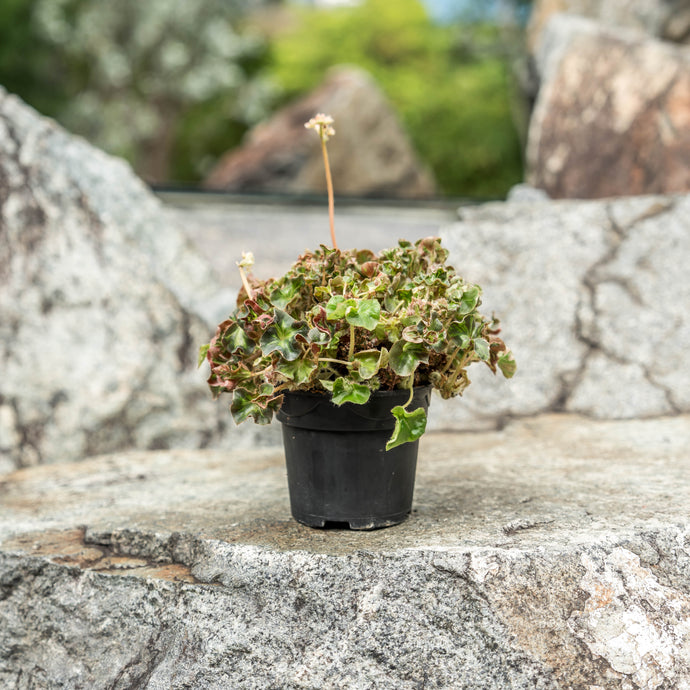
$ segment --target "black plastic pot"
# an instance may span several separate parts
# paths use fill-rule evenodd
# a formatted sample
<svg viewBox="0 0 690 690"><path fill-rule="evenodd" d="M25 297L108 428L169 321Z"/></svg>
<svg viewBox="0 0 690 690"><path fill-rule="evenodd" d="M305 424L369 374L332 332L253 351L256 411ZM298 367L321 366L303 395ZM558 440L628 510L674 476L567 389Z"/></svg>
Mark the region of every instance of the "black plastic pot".
<svg viewBox="0 0 690 690"><path fill-rule="evenodd" d="M335 406L328 395L308 392L287 392L277 418L282 424L292 516L299 522L312 527L348 526L352 529L373 529L394 525L403 521L411 511L419 442L406 443L386 452L385 446L395 426L392 408L407 403L409 392L404 390L374 391L366 405L346 404ZM428 408L431 390L430 386L415 388L413 401L408 409Z"/></svg>

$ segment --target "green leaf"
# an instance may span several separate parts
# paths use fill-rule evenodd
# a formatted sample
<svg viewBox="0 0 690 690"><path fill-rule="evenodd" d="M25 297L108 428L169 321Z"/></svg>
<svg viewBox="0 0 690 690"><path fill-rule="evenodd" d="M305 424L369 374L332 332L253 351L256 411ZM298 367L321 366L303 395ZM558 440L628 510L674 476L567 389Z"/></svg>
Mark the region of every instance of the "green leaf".
<svg viewBox="0 0 690 690"><path fill-rule="evenodd" d="M399 318L400 322L403 326L408 327L414 327L419 325L423 317L418 313L409 313Z"/></svg>
<svg viewBox="0 0 690 690"><path fill-rule="evenodd" d="M332 400L335 405L340 405L346 402L350 402L356 404L363 404L367 402L371 393L370 389L366 385L355 383L342 377L334 380L332 392Z"/></svg>
<svg viewBox="0 0 690 690"><path fill-rule="evenodd" d="M392 313L396 312L403 304L403 301L396 296L387 295L384 299L384 307L388 313Z"/></svg>
<svg viewBox="0 0 690 690"><path fill-rule="evenodd" d="M310 380L312 375L318 367L317 363L302 359L298 359L294 361L282 362L276 366L276 370L288 377L291 380L298 384L306 383Z"/></svg>
<svg viewBox="0 0 690 690"><path fill-rule="evenodd" d="M413 325L408 326L404 328L401 337L404 341L415 343L420 343L424 341L423 334L423 326L420 321L420 323Z"/></svg>
<svg viewBox="0 0 690 690"><path fill-rule="evenodd" d="M209 344L205 344L200 346L199 350L198 361L198 367L200 367L206 358L207 353L210 346Z"/></svg>
<svg viewBox="0 0 690 690"><path fill-rule="evenodd" d="M358 264L362 264L376 259L376 255L371 250L367 249L361 250L356 250L356 260Z"/></svg>
<svg viewBox="0 0 690 690"><path fill-rule="evenodd" d="M412 374L420 363L428 363L428 354L423 344L412 343L402 340L398 340L392 347L389 354L389 365L392 370L400 376L408 376Z"/></svg>
<svg viewBox="0 0 690 690"><path fill-rule="evenodd" d="M438 314L435 311L432 315L429 325L429 328L434 331L439 331L443 330L443 323L440 319Z"/></svg>
<svg viewBox="0 0 690 690"><path fill-rule="evenodd" d="M392 409L392 413L396 419L395 427L392 435L386 445L387 451L402 444L415 441L423 435L426 429L427 419L426 414L423 408L419 408L411 412L407 412L402 406L397 406Z"/></svg>
<svg viewBox="0 0 690 690"><path fill-rule="evenodd" d="M300 278L288 282L274 289L270 294L270 300L273 305L281 309L285 309L292 300L299 294L300 288L303 284L304 280Z"/></svg>
<svg viewBox="0 0 690 690"><path fill-rule="evenodd" d="M240 424L251 416L256 424L270 424L273 414L273 406L269 405L272 401L271 395L274 387L269 384L264 384L257 392L253 394L243 389L236 389L233 393L233 398L230 410L236 424Z"/></svg>
<svg viewBox="0 0 690 690"><path fill-rule="evenodd" d="M380 314L380 305L378 301L373 299L366 299L358 300L351 298L346 298L340 295L333 295L326 304L326 314L328 320L335 320L345 318L349 324L356 326L362 327L370 331L375 329L379 322Z"/></svg>
<svg viewBox="0 0 690 690"><path fill-rule="evenodd" d="M424 336L424 342L436 352L441 352L447 348L447 344L444 333L442 331L428 330Z"/></svg>
<svg viewBox="0 0 690 690"><path fill-rule="evenodd" d="M377 300L369 299L361 300L348 300L348 302L354 302L354 305L347 305L345 314L347 322L353 326L365 328L370 331L374 330L378 324L380 315L380 305Z"/></svg>
<svg viewBox="0 0 690 690"><path fill-rule="evenodd" d="M221 342L224 348L228 352L233 353L241 351L247 352L251 352L254 346L251 340L239 324L236 323L222 334Z"/></svg>
<svg viewBox="0 0 690 690"><path fill-rule="evenodd" d="M490 350L489 343L485 339L481 338L475 338L473 342L475 352L479 358L483 361L488 361L490 356Z"/></svg>
<svg viewBox="0 0 690 690"><path fill-rule="evenodd" d="M354 305L354 299L347 299L341 295L333 295L326 304L326 314L328 320L334 320L341 319L345 317L347 307Z"/></svg>
<svg viewBox="0 0 690 690"><path fill-rule="evenodd" d="M325 332L320 329L315 327L309 330L307 334L307 339L309 343L316 343L320 345L325 345L331 341L331 334Z"/></svg>
<svg viewBox="0 0 690 690"><path fill-rule="evenodd" d="M376 375L380 369L386 366L388 361L388 352L385 347L380 350L368 350L359 352L354 355L354 359L358 366L357 371L358 375L363 379L369 379Z"/></svg>
<svg viewBox="0 0 690 690"><path fill-rule="evenodd" d="M260 342L261 350L264 356L277 351L288 361L294 361L299 357L302 351L299 343L295 337L299 334L306 337L308 330L306 326L301 322L297 322L285 312L276 308L274 322L265 332L261 338Z"/></svg>
<svg viewBox="0 0 690 690"><path fill-rule="evenodd" d="M314 287L314 296L318 301L322 301L330 297L331 293L330 289L327 287L319 285Z"/></svg>
<svg viewBox="0 0 690 690"><path fill-rule="evenodd" d="M457 347L459 347L464 350L469 348L471 340L470 329L466 323L453 321L448 328L448 339Z"/></svg>
<svg viewBox="0 0 690 690"><path fill-rule="evenodd" d="M516 371L517 367L513 355L512 351L507 351L498 358L497 364L505 378L512 378Z"/></svg>
<svg viewBox="0 0 690 690"><path fill-rule="evenodd" d="M478 305L481 292L480 288L475 285L468 285L464 291L460 300L460 314L468 314L474 310Z"/></svg>

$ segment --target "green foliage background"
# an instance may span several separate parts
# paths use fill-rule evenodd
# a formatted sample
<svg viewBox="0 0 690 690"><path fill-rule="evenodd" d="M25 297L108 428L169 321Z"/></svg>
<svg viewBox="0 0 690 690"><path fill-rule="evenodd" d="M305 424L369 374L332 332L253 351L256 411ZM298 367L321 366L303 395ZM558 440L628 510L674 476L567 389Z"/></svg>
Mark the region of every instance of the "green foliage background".
<svg viewBox="0 0 690 690"><path fill-rule="evenodd" d="M52 74L58 69L54 54L51 54L50 44L41 37L32 21L34 3L30 0L1 0L0 5L0 84L11 93L17 94L41 112L52 114L65 97Z"/></svg>
<svg viewBox="0 0 690 690"><path fill-rule="evenodd" d="M511 113L512 88L508 70L504 38L496 27L487 25L441 26L432 24L419 0L366 0L362 5L322 12L304 8L300 13L296 28L274 38L271 45L270 74L284 91L286 99L315 87L330 67L339 64L356 64L372 74L396 109L422 159L432 168L443 193L454 196L499 197L522 178L521 144Z"/></svg>
<svg viewBox="0 0 690 690"><path fill-rule="evenodd" d="M432 169L443 194L467 197L502 197L522 176L521 143L511 115L511 89L505 35L494 26L473 24L445 26L433 25L419 0L364 0L361 5L323 11L271 1L287 10L287 28L262 32L247 10L257 4L243 0L118 0L117 9L97 0L1 0L0 5L0 84L38 109L109 152L126 157L147 180L196 184L224 152L239 143L246 130L280 105L318 85L332 65L355 64L370 72L393 104L422 160ZM223 29L228 40L208 41L209 32ZM172 70L167 55L188 56ZM159 162L151 167L151 156Z"/></svg>
<svg viewBox="0 0 690 690"><path fill-rule="evenodd" d="M240 28L253 5L249 0L86 0L1 0L0 5L0 83L41 112L55 118L69 130L82 135L101 148L130 161L140 175L151 182L181 181L188 183L200 179L218 154L238 144L247 128L268 114L274 90L260 75L265 55L265 40Z"/></svg>

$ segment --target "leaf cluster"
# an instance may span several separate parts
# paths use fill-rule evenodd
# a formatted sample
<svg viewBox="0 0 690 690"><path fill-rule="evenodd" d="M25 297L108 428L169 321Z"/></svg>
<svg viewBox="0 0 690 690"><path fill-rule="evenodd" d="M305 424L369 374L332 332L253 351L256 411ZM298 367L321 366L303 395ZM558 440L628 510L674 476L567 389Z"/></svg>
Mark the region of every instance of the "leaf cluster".
<svg viewBox="0 0 690 690"><path fill-rule="evenodd" d="M242 288L234 312L220 324L210 343L201 347L200 362L206 357L212 371L208 383L215 397L224 392L232 395L231 412L237 424L249 418L260 424L268 424L281 404L284 391L309 390L330 393L336 406L347 402L364 405L373 390L411 389L419 385L432 385L445 399L461 394L470 382L466 372L469 365L478 361L510 378L515 370L514 358L498 335L498 320L480 315L481 287L465 282L446 261L448 253L437 237L411 243L401 240L398 246L375 254L368 250L340 250L321 246L317 251L304 253L283 277L262 281L250 280L251 296ZM426 423L417 410L408 414L402 406L395 411L399 443L420 437Z"/></svg>

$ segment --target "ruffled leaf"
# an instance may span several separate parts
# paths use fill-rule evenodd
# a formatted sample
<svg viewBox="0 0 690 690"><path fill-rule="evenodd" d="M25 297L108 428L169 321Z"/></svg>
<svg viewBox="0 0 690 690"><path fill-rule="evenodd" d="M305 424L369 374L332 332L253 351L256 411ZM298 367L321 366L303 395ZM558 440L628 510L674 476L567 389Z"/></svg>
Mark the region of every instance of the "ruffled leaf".
<svg viewBox="0 0 690 690"><path fill-rule="evenodd" d="M301 322L296 321L285 312L279 309L275 309L275 321L266 331L261 338L260 342L261 350L264 356L278 351L286 361L295 361L300 355L302 350L296 336L301 335L306 338L308 331L307 327Z"/></svg>
<svg viewBox="0 0 690 690"><path fill-rule="evenodd" d="M320 345L324 345L328 344L331 340L331 336L330 332L326 332L316 327L309 330L307 334L306 338L309 343L315 343Z"/></svg>
<svg viewBox="0 0 690 690"><path fill-rule="evenodd" d="M480 360L488 362L490 357L490 347L488 342L483 338L475 338L473 342L475 352Z"/></svg>
<svg viewBox="0 0 690 690"><path fill-rule="evenodd" d="M371 299L364 299L360 300L347 300L355 303L352 305L348 305L345 313L346 321L353 326L360 327L370 331L374 330L379 322L380 314L380 304L377 300Z"/></svg>
<svg viewBox="0 0 690 690"><path fill-rule="evenodd" d="M469 348L471 341L471 329L465 321L459 322L453 321L448 328L447 338L454 346L465 350Z"/></svg>
<svg viewBox="0 0 690 690"><path fill-rule="evenodd" d="M516 371L517 367L512 351L505 351L498 359L497 364L505 378L512 378Z"/></svg>
<svg viewBox="0 0 690 690"><path fill-rule="evenodd" d="M346 402L350 402L356 404L363 404L367 402L370 396L371 390L366 385L355 383L353 381L340 377L333 382L332 395L332 400L334 404L339 406Z"/></svg>
<svg viewBox="0 0 690 690"><path fill-rule="evenodd" d="M255 423L263 425L271 423L274 409L279 407L282 396L276 398L272 396L274 387L269 384L265 384L260 387L258 393L253 393L240 388L236 389L233 393L233 398L230 410L236 424L240 424L251 416Z"/></svg>
<svg viewBox="0 0 690 690"><path fill-rule="evenodd" d="M397 406L392 409L392 413L396 420L394 431L386 446L387 451L402 444L418 440L425 432L427 421L427 417L423 408L419 408L411 412L407 412L402 406Z"/></svg>
<svg viewBox="0 0 690 690"><path fill-rule="evenodd" d="M380 369L385 367L388 362L388 351L383 347L380 351L375 349L363 351L355 354L354 360L357 364L357 372L360 378L365 379L369 379L376 375Z"/></svg>
<svg viewBox="0 0 690 690"><path fill-rule="evenodd" d="M412 343L402 340L398 340L392 347L389 354L389 366L398 375L404 377L411 376L419 364L428 362L428 354L424 345L419 343Z"/></svg>
<svg viewBox="0 0 690 690"><path fill-rule="evenodd" d="M465 289L460 300L460 307L459 314L469 314L477 307L480 300L481 290L477 285L468 285Z"/></svg>
<svg viewBox="0 0 690 690"><path fill-rule="evenodd" d="M333 295L326 304L326 316L328 320L337 320L345 317L347 307L354 304L354 299L347 299L341 295Z"/></svg>
<svg viewBox="0 0 690 690"><path fill-rule="evenodd" d="M249 353L253 350L254 345L249 337L240 325L236 323L221 335L221 343L225 350L231 353L240 352ZM270 318L267 314L254 320L258 322L263 318L270 322Z"/></svg>
<svg viewBox="0 0 690 690"><path fill-rule="evenodd" d="M424 339L423 334L423 330L420 331L419 324L415 324L404 328L401 335L402 339L408 342L417 343L421 343Z"/></svg>
<svg viewBox="0 0 690 690"><path fill-rule="evenodd" d="M270 293L270 301L274 306L284 310L299 294L301 286L305 283L302 278L295 278L294 280L288 281L277 287Z"/></svg>
<svg viewBox="0 0 690 690"><path fill-rule="evenodd" d="M291 380L298 384L307 383L318 368L318 363L308 360L298 359L294 361L282 362L276 365L277 370Z"/></svg>

